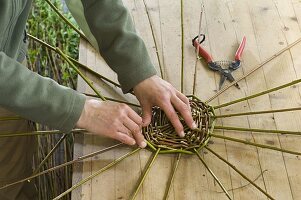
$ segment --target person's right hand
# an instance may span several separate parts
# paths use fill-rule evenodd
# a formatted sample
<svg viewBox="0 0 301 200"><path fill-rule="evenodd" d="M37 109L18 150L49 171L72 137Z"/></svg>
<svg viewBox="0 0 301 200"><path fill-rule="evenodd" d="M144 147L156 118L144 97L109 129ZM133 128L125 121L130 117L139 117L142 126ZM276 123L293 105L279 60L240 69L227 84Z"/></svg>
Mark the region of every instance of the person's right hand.
<svg viewBox="0 0 301 200"><path fill-rule="evenodd" d="M146 143L142 134L142 118L133 110L128 106L124 104L108 102L103 102L96 100L86 100L81 116L76 125L78 128L82 128L96 135L100 135L112 138L129 145L135 145L136 143L142 148L146 147Z"/></svg>

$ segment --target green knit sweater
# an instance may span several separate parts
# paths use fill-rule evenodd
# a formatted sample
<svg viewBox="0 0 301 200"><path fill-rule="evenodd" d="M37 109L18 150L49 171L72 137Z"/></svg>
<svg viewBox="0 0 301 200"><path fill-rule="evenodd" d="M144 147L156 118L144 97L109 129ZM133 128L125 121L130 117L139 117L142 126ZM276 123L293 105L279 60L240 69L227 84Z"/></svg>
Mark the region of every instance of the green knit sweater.
<svg viewBox="0 0 301 200"><path fill-rule="evenodd" d="M51 79L42 77L23 66L20 62L24 56L24 31L32 0L0 0L0 106L12 111L23 117L61 130L68 131L72 129L79 118L84 105L85 96L73 90L59 85ZM147 78L153 76L156 72L151 62L145 46L141 38L136 33L130 15L120 0L66 0L67 4L71 12L86 35L91 43L100 53L109 65L117 74L124 93L128 92L137 84Z"/></svg>

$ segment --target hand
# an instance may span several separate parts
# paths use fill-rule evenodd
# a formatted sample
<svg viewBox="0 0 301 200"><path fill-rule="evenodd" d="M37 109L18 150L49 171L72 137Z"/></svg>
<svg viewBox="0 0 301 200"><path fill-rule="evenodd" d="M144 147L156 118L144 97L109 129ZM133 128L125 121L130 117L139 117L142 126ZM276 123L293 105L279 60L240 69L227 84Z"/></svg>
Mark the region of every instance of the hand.
<svg viewBox="0 0 301 200"><path fill-rule="evenodd" d="M183 126L180 121L175 109L179 112L187 124L190 128L195 129L196 125L193 120L191 113L189 102L188 98L184 95L178 91L169 83L163 80L157 76L153 76L141 82L134 87L134 92L142 107L143 117L142 116L143 126L146 126L150 124L152 115L152 106L158 106L164 111L174 127L179 136L184 137L184 131Z"/></svg>
<svg viewBox="0 0 301 200"><path fill-rule="evenodd" d="M136 143L142 148L147 147L142 134L142 118L133 110L128 106L124 104L107 102L102 102L95 100L86 100L82 113L79 120L76 125L78 128L82 128L96 135L100 135L112 138L129 145L135 145Z"/></svg>

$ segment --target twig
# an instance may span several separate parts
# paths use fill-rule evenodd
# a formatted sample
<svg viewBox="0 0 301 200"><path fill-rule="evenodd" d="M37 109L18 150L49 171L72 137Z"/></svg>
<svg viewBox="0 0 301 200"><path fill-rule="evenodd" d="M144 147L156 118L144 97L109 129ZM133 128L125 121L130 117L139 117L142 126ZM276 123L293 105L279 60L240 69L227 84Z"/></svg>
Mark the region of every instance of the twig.
<svg viewBox="0 0 301 200"><path fill-rule="evenodd" d="M271 61L283 53L296 45L300 42L301 42L301 37L294 42L278 52L263 62L258 65L253 69L249 72L238 79L237 79L234 81L229 85L222 89L213 96L206 101L207 104L224 92L237 83L247 77L251 74L259 69L263 66Z"/></svg>
<svg viewBox="0 0 301 200"><path fill-rule="evenodd" d="M36 174L41 168L50 157L51 156L52 156L55 151L64 140L67 136L69 134L64 134L59 140L56 144L45 157L41 162L38 167L34 170L33 174Z"/></svg>
<svg viewBox="0 0 301 200"><path fill-rule="evenodd" d="M61 134L65 132L57 130L53 130L51 131L39 131L27 132L11 133L0 133L0 138L10 137L29 136L44 135ZM76 133L81 133L86 131L83 129L74 129L72 130L71 131L71 132Z"/></svg>
<svg viewBox="0 0 301 200"><path fill-rule="evenodd" d="M256 132L265 133L274 133L279 134L296 135L301 135L301 132L299 131L292 131L280 130L276 130L260 129L245 128L235 127L218 126L215 126L215 130L217 129L221 130L225 130L242 131Z"/></svg>
<svg viewBox="0 0 301 200"><path fill-rule="evenodd" d="M137 104L132 103L125 101L119 100L104 96L104 97L106 100L120 103L123 103L131 106L138 107L140 108L141 106ZM94 97L96 98L100 98L96 95L84 93L86 96Z"/></svg>
<svg viewBox="0 0 301 200"><path fill-rule="evenodd" d="M182 52L181 59L181 93L183 93L184 89L184 3L183 1L185 0L181 0L181 54Z"/></svg>
<svg viewBox="0 0 301 200"><path fill-rule="evenodd" d="M224 192L225 194L228 198L229 199L231 200L232 199L226 189L214 173L209 167L200 155L198 151L195 148L194 150L195 152L198 157L205 167L210 173L217 182L218 184Z"/></svg>
<svg viewBox="0 0 301 200"><path fill-rule="evenodd" d="M107 165L96 172L92 174L86 178L82 180L58 196L53 199L54 200L58 200L60 199L71 192L85 183L95 177L114 166L126 158L132 155L142 149L140 148L138 148L128 153L112 162Z"/></svg>
<svg viewBox="0 0 301 200"><path fill-rule="evenodd" d="M230 137L220 135L210 134L212 137L228 140L236 142L245 144L254 146L262 148L264 148L277 151L286 153L296 155L301 155L301 153L299 152L292 151L279 148L267 145L259 144L246 141Z"/></svg>
<svg viewBox="0 0 301 200"><path fill-rule="evenodd" d="M167 186L164 197L163 199L166 200L168 199L172 183L174 179L178 166L179 162L181 158L181 153L179 153L178 152L177 157L173 165L173 170L172 170L170 178L167 184Z"/></svg>
<svg viewBox="0 0 301 200"><path fill-rule="evenodd" d="M96 72L90 68L79 62L73 58L67 55L66 55L74 64L78 65L78 67L87 71L98 78L99 78L108 82L114 85L115 86L120 88L121 86L117 83L102 75ZM58 53L56 49L56 48L41 40L29 34L28 33L28 37L39 43L44 46L57 53Z"/></svg>
<svg viewBox="0 0 301 200"><path fill-rule="evenodd" d="M98 96L100 98L104 101L106 100L100 92L94 87L92 82L75 66L67 57L59 48L56 48L56 49L58 52L69 65L78 73L91 88Z"/></svg>
<svg viewBox="0 0 301 200"><path fill-rule="evenodd" d="M215 118L225 118L230 117L243 116L248 115L265 114L270 113L285 112L301 110L301 107L294 107L296 108L280 109L275 110L261 111L247 112L241 113L237 113L221 115L216 115Z"/></svg>
<svg viewBox="0 0 301 200"><path fill-rule="evenodd" d="M62 14L61 13L49 0L45 0L47 3L55 12L56 13L60 16L63 21L67 24L75 31L84 39L87 41L89 41L85 35L77 28Z"/></svg>
<svg viewBox="0 0 301 200"><path fill-rule="evenodd" d="M98 155L106 152L110 150L120 146L124 144L123 143L119 143L117 144L112 146L86 155L78 157L78 158L68 162L62 164L48 169L44 171L31 176L10 184L0 187L0 190L10 187L23 182L29 181L35 178L45 174L61 168L72 164L77 163L85 159Z"/></svg>
<svg viewBox="0 0 301 200"><path fill-rule="evenodd" d="M241 102L247 100L264 95L284 88L297 84L301 82L301 79L298 79L296 80L286 84L282 85L279 86L265 91L257 93L257 94L252 95L242 98L236 100L223 104L216 106L214 106L214 109L218 109L224 107Z"/></svg>
<svg viewBox="0 0 301 200"><path fill-rule="evenodd" d="M136 187L134 192L131 198L129 199L133 200L135 199L144 181L152 166L154 162L157 157L160 150L160 148L158 148L156 152L155 151L154 155L146 168L146 169L143 175L142 176L140 181L137 187Z"/></svg>
<svg viewBox="0 0 301 200"><path fill-rule="evenodd" d="M274 200L274 198L262 189L256 184L245 175L233 165L229 162L223 158L215 152L208 147L205 147L205 148L217 157L228 165L235 171L239 174L246 180L260 191L264 194L270 199Z"/></svg>

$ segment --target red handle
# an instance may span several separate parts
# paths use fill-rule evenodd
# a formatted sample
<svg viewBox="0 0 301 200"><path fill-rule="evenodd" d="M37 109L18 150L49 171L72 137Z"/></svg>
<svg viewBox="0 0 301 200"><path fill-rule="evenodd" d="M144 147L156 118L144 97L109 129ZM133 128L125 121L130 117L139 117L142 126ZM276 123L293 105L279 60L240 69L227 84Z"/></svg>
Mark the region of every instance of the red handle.
<svg viewBox="0 0 301 200"><path fill-rule="evenodd" d="M203 48L201 46L196 39L194 42L194 47L197 48L197 51L201 57L202 56L207 62L208 63L209 63L213 61L213 59L207 51Z"/></svg>
<svg viewBox="0 0 301 200"><path fill-rule="evenodd" d="M241 42L239 47L235 55L235 60L238 61L239 61L244 50L246 43L246 37L244 36L242 41Z"/></svg>

